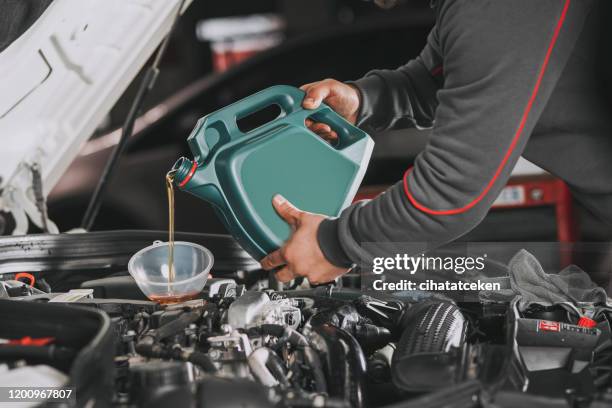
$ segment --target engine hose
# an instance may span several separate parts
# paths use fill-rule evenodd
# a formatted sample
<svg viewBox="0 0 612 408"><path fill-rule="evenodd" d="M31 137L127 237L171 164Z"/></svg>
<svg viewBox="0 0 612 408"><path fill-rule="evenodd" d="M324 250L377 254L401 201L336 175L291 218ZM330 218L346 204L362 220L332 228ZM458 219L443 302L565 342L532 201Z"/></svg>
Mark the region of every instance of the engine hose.
<svg viewBox="0 0 612 408"><path fill-rule="evenodd" d="M291 344L297 348L302 348L310 346L307 339L300 333L296 330L290 327L286 327L283 337Z"/></svg>
<svg viewBox="0 0 612 408"><path fill-rule="evenodd" d="M308 367L310 367L315 385L315 392L327 392L327 383L322 364L319 354L315 351L303 335L292 329L290 329L298 335L294 337L296 344L292 343L301 351L303 355Z"/></svg>
<svg viewBox="0 0 612 408"><path fill-rule="evenodd" d="M315 392L327 392L327 383L325 375L323 369L322 363L319 354L311 347L309 346L304 348L304 356L307 363L310 368L311 368L314 381L315 381Z"/></svg>
<svg viewBox="0 0 612 408"><path fill-rule="evenodd" d="M272 375L279 381L280 385L285 388L289 388L290 384L286 377L286 370L280 357L276 353L271 352L267 361L266 362L266 366L269 370Z"/></svg>
<svg viewBox="0 0 612 408"><path fill-rule="evenodd" d="M327 392L327 383L320 358L317 352L312 347L306 337L293 328L280 325L268 324L261 325L261 332L264 334L268 334L285 340L302 352L307 365L311 368L313 377L315 384L315 390L318 392Z"/></svg>
<svg viewBox="0 0 612 408"><path fill-rule="evenodd" d="M317 348L322 352L326 377L328 381L327 390L330 397L342 399L350 402L351 406L359 408L364 406L364 382L366 370L366 361L363 351L355 338L345 330L328 324L313 327L313 336L317 336L320 344Z"/></svg>
<svg viewBox="0 0 612 408"><path fill-rule="evenodd" d="M141 355L145 357L154 358L169 358L170 356L168 351L162 344L158 343L155 337L147 334L141 339L136 343L135 348L136 352Z"/></svg>
<svg viewBox="0 0 612 408"><path fill-rule="evenodd" d="M259 327L263 334L266 334L281 338L288 342L297 348L300 348L309 346L308 340L300 333L296 330L290 327L280 325L272 324L265 324Z"/></svg>
<svg viewBox="0 0 612 408"><path fill-rule="evenodd" d="M200 367L204 371L211 374L217 371L216 367L208 355L204 353L197 351L186 353L182 353L182 360L190 362Z"/></svg>
<svg viewBox="0 0 612 408"><path fill-rule="evenodd" d="M169 347L157 342L152 336L146 336L136 344L136 351L141 355L149 358L170 359L186 361L198 366L204 371L208 373L214 373L218 370L207 354L197 351L186 351L179 347Z"/></svg>
<svg viewBox="0 0 612 408"><path fill-rule="evenodd" d="M284 388L288 388L290 384L286 378L286 371L280 358L270 349L266 347L260 347L251 353L248 358L248 364L254 377L263 385L267 387L273 387L279 385Z"/></svg>
<svg viewBox="0 0 612 408"><path fill-rule="evenodd" d="M199 310L195 310L182 313L177 319L173 320L158 328L150 331L148 334L153 333L156 339L159 340L166 338L178 333L183 330L191 324L196 322L201 316L202 312Z"/></svg>
<svg viewBox="0 0 612 408"><path fill-rule="evenodd" d="M170 358L170 351L164 347L158 341L176 334L183 330L191 324L196 322L201 316L201 311L197 310L193 310L182 314L176 319L163 325L156 329L149 330L136 344L135 348L138 353L144 356L152 358Z"/></svg>
<svg viewBox="0 0 612 408"><path fill-rule="evenodd" d="M208 373L213 373L218 370L207 354L197 351L192 351L188 352L179 347L170 347L160 343L159 341L179 333L191 324L196 322L202 317L202 310L192 310L182 314L176 319L163 325L156 329L149 330L135 345L136 352L145 357L167 359L173 359L191 362L199 367L204 371Z"/></svg>
<svg viewBox="0 0 612 408"><path fill-rule="evenodd" d="M465 365L464 361L467 323L460 310L455 304L448 302L425 302L409 309L402 319L403 332L392 357L391 374L394 385L400 389L412 392L424 392L449 387L462 381L465 375Z"/></svg>

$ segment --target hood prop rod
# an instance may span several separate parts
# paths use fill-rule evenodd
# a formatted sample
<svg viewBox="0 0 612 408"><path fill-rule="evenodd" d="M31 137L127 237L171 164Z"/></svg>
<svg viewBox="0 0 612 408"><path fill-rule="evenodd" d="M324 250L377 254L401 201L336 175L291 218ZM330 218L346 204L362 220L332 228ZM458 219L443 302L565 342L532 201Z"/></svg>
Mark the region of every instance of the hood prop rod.
<svg viewBox="0 0 612 408"><path fill-rule="evenodd" d="M149 92L153 87L160 71L159 66L162 58L166 51L171 36L175 29L186 0L181 0L171 27L158 49L154 60L150 66L146 69L123 125L120 138L104 168L103 172L94 191L80 225L82 229L89 231L92 227L98 214L108 188L108 184L116 170L118 163L126 148L128 141L133 133L135 121L141 110L144 101Z"/></svg>

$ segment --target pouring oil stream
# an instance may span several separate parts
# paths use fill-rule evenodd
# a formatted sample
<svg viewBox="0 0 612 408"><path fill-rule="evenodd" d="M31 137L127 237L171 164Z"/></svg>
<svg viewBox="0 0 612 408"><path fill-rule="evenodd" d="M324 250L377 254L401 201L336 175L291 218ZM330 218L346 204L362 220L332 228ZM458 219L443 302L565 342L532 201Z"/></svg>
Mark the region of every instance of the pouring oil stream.
<svg viewBox="0 0 612 408"><path fill-rule="evenodd" d="M168 205L168 278L168 294L173 296L172 285L175 279L174 256L174 236L175 228L174 223L175 219L174 212L175 208L174 199L174 181L176 170L171 170L166 175L166 186Z"/></svg>

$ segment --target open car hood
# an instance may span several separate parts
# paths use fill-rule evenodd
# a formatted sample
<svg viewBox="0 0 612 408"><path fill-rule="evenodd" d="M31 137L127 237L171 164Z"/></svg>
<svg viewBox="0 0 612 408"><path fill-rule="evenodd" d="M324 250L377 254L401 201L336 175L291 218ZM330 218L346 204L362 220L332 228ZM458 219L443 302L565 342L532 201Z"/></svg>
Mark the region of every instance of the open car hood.
<svg viewBox="0 0 612 408"><path fill-rule="evenodd" d="M40 202L36 197L46 197L77 154L83 142L88 139L169 31L182 0L54 0L34 24L0 54L0 134L3 142L0 151L0 210L11 212L16 222L15 234L26 234L28 226L28 218L39 227L43 225ZM49 221L47 225L50 232L57 232L57 228ZM185 9L191 0L183 2Z"/></svg>

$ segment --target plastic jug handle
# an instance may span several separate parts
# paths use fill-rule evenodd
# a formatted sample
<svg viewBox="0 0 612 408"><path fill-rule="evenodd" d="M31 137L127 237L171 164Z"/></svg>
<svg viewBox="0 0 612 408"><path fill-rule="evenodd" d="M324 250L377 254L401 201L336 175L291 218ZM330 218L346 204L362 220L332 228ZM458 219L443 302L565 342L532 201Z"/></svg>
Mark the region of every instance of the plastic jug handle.
<svg viewBox="0 0 612 408"><path fill-rule="evenodd" d="M338 150L342 150L359 141L369 137L367 133L347 121L326 104L321 104L319 107L313 110L305 110L301 115L295 115L295 119L291 118L290 120L295 120L303 124L305 119L309 118L315 121L324 123L330 126L338 135L338 142L335 146Z"/></svg>
<svg viewBox="0 0 612 408"><path fill-rule="evenodd" d="M300 109L305 93L299 89L291 86L283 85L277 85L265 89L240 100L220 110L213 113L208 116L210 123L214 122L218 120L224 123L230 135L248 133L240 131L237 125L238 120L247 116L255 113L271 105L276 104L281 108L282 113L279 118L292 113Z"/></svg>
<svg viewBox="0 0 612 408"><path fill-rule="evenodd" d="M243 118L276 103L281 109L281 115L270 123L287 116L301 109L301 104L305 93L297 88L285 85L277 85L265 89L233 103L202 118L188 139L188 143L198 162L207 157L213 145L224 138L226 142L249 133L244 133L238 128L237 121ZM208 138L217 139L212 142ZM210 137L214 133L217 137Z"/></svg>
<svg viewBox="0 0 612 408"><path fill-rule="evenodd" d="M368 136L365 132L350 124L328 106L324 104L313 110L305 110L301 105L306 92L294 87L285 85L278 85L267 88L208 115L200 121L188 139L192 151L198 162L207 157L212 147L220 140L230 141L235 138L242 137L250 132L243 132L238 128L237 121L243 118L276 103L281 109L281 115L264 126L267 126L277 121L289 122L297 126L305 126L304 121L307 117L329 124L338 134L339 143L334 147L340 150ZM209 140L212 134L216 135L213 142Z"/></svg>

